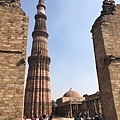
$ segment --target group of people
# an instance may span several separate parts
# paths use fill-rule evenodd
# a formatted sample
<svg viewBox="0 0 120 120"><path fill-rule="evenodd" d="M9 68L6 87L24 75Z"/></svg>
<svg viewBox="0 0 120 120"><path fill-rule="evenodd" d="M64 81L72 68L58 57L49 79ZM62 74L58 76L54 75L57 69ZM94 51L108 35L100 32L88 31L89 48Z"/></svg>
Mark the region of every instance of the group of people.
<svg viewBox="0 0 120 120"><path fill-rule="evenodd" d="M82 116L78 116L73 120L100 120L98 116L93 117L91 118L84 115Z"/></svg>
<svg viewBox="0 0 120 120"><path fill-rule="evenodd" d="M37 117L38 116L32 115L31 120L37 120L37 118L40 120L52 120L52 116L49 116L49 117L45 115ZM23 120L26 120L26 116L23 116Z"/></svg>

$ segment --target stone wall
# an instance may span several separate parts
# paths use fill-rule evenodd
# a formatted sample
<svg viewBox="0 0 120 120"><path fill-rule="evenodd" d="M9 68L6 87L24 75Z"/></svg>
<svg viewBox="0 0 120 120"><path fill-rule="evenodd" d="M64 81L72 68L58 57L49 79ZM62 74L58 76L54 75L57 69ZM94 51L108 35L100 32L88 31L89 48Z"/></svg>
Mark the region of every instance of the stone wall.
<svg viewBox="0 0 120 120"><path fill-rule="evenodd" d="M85 99L85 103L86 105L83 109L85 108L87 114L88 112L89 116L90 118L91 116L91 118L96 116L96 115L100 117L101 119L102 114L101 107L100 94L100 92L96 92L95 94L87 95L88 94L84 95Z"/></svg>
<svg viewBox="0 0 120 120"><path fill-rule="evenodd" d="M100 93L101 93L101 99L103 118L105 120L120 120L120 5L115 5L113 1L104 1L103 4L103 10L101 13L101 15L95 22L92 29L93 36L94 52L95 52L96 66L98 77Z"/></svg>
<svg viewBox="0 0 120 120"><path fill-rule="evenodd" d="M23 111L23 105L24 87L25 67L26 67L25 63L26 55L27 44L28 18L22 10L21 8L13 6L7 6L1 3L0 4L0 120L20 120L22 119Z"/></svg>

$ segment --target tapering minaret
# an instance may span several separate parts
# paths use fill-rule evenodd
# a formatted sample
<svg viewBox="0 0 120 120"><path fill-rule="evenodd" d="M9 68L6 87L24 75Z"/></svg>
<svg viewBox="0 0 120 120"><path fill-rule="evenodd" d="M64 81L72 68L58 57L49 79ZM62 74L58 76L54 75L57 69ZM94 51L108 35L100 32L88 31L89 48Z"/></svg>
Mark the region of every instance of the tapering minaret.
<svg viewBox="0 0 120 120"><path fill-rule="evenodd" d="M24 113L25 114L27 118L29 118L33 115L39 116L40 115L50 115L51 113L51 99L50 80L50 76L49 69L50 59L48 56L48 49L47 44L48 34L46 28L46 20L47 18L45 14L45 10L46 8L44 4L44 0L39 0L37 7L37 13L35 16L35 25L34 30L32 34L33 39L31 55L28 59L29 66L27 79L26 84L25 94Z"/></svg>

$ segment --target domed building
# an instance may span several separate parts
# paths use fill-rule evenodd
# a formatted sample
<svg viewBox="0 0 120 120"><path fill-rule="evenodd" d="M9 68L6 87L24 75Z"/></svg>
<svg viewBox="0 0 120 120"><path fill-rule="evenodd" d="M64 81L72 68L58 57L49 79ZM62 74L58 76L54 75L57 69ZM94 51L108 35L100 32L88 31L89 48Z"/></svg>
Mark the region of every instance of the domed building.
<svg viewBox="0 0 120 120"><path fill-rule="evenodd" d="M56 103L54 109L56 109L52 111L56 112L54 114L58 116L61 116L65 117L65 116L69 117L73 117L77 115L78 114L82 113L82 109L81 111L82 106L82 102L83 100L84 102L85 98L80 96L80 94L72 89L70 89L70 90L66 92L63 96L63 97L60 98L56 100Z"/></svg>
<svg viewBox="0 0 120 120"><path fill-rule="evenodd" d="M96 113L99 116L101 116L102 112L101 111L101 107L100 96L99 92L97 92L94 94L89 95L85 94L84 97L81 97L80 94L72 89L69 90L63 95L64 96L56 100L57 101L53 103L52 112L53 112L52 114L56 116L63 117L75 117L79 115L79 116L81 115L85 115L91 117L95 117Z"/></svg>
<svg viewBox="0 0 120 120"><path fill-rule="evenodd" d="M72 91L72 87L70 90L63 95L63 97L69 97L76 98L80 98L80 94L73 90Z"/></svg>

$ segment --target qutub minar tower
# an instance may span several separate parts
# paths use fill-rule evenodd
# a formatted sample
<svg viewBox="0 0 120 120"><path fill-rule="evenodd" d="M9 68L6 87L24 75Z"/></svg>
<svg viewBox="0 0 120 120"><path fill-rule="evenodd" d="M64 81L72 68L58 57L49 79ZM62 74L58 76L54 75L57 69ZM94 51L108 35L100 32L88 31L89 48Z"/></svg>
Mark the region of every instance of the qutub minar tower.
<svg viewBox="0 0 120 120"><path fill-rule="evenodd" d="M26 83L25 96L24 111L24 115L28 118L29 118L33 115L39 116L40 115L50 115L51 113L51 99L50 80L50 76L49 69L50 59L48 56L48 49L47 44L48 34L46 28L46 20L47 18L45 14L45 10L46 8L44 4L44 0L39 0L37 7L37 13L35 16L35 25L34 30L32 34L33 40L31 54L28 59L29 66L27 79Z"/></svg>

